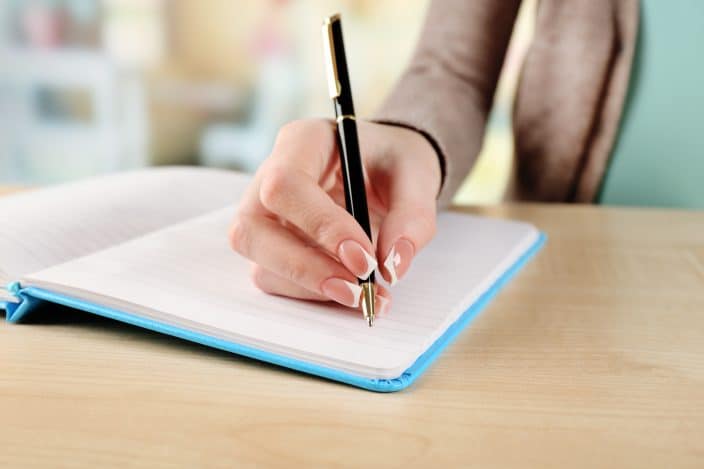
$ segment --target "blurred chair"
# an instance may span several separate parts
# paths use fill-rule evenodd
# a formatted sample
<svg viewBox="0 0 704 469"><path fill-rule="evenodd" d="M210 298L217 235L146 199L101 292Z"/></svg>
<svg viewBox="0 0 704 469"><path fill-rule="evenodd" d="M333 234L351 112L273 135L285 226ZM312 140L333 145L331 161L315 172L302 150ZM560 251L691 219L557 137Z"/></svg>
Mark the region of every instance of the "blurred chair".
<svg viewBox="0 0 704 469"><path fill-rule="evenodd" d="M704 43L704 3L699 0L682 0L675 2L663 2L659 0L642 0L641 5L641 20L628 97L625 104L621 126L599 197L600 203L618 205L640 205L704 209L704 119L701 114L704 107L704 63L700 46Z"/></svg>

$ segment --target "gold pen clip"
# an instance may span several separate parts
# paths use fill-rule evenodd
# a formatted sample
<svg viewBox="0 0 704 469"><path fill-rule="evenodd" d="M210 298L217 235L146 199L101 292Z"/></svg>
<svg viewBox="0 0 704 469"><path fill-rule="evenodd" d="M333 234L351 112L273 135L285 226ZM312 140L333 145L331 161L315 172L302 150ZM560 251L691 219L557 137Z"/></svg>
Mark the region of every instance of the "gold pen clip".
<svg viewBox="0 0 704 469"><path fill-rule="evenodd" d="M326 66L326 73L330 97L333 99L339 97L341 92L341 86L339 81L336 61L335 57L332 30L332 24L336 21L340 20L340 14L336 14L324 19L322 27L322 33L324 48L324 54Z"/></svg>

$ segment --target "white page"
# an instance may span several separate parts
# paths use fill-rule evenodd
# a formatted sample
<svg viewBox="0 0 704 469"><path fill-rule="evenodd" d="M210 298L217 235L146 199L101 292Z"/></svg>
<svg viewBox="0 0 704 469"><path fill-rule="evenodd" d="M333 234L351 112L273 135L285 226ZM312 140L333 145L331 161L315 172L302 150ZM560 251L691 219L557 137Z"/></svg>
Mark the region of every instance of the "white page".
<svg viewBox="0 0 704 469"><path fill-rule="evenodd" d="M28 273L92 253L161 228L235 203L249 180L247 176L229 171L182 167L171 167L121 173L0 198L0 288ZM4 295L0 289L0 300Z"/></svg>
<svg viewBox="0 0 704 469"><path fill-rule="evenodd" d="M0 309L2 311L4 302L15 302L16 298L5 289L5 286L9 281L10 276L1 270L0 271Z"/></svg>
<svg viewBox="0 0 704 469"><path fill-rule="evenodd" d="M227 209L190 221L111 249L28 276L23 283L66 293L163 322L196 330L220 338L372 378L395 378L406 369L508 268L538 239L538 231L530 225L454 214L441 214L437 237L415 260L407 276L392 290L394 305L390 314L377 320L373 328L369 328L359 313L342 307L290 300L261 293L250 283L248 262L229 250L226 234L233 210Z"/></svg>

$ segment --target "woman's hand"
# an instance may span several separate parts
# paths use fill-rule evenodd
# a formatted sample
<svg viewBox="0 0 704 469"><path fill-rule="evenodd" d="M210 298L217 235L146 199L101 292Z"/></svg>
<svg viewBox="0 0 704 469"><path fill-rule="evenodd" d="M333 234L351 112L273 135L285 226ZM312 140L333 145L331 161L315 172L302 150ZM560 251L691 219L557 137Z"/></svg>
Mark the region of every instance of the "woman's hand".
<svg viewBox="0 0 704 469"><path fill-rule="evenodd" d="M376 245L371 242L357 222L345 209L344 191L333 123L327 120L300 120L286 125L280 130L271 155L258 170L242 201L230 232L231 247L253 262L253 281L262 291L296 298L337 302L350 307L358 307L361 289L357 284L357 277L364 278L378 266L383 278L393 284L406 273L415 255L435 234L436 198L441 178L437 155L426 139L414 131L398 127L358 121L358 131L367 187L368 206ZM390 293L380 286L377 290L378 310L383 313L390 308Z"/></svg>

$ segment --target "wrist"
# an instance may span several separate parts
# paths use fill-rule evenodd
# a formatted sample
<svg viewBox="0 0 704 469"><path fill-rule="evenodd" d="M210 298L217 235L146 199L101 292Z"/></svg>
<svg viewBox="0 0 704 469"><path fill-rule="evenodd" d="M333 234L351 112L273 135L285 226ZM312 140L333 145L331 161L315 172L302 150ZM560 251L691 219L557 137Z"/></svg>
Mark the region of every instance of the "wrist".
<svg viewBox="0 0 704 469"><path fill-rule="evenodd" d="M393 140L400 142L401 152L405 155L413 155L417 160L431 176L437 189L436 194L436 198L440 195L446 179L446 161L443 153L435 139L429 134L421 129L415 127L401 122L389 121L374 121L375 124L394 129L400 138Z"/></svg>

